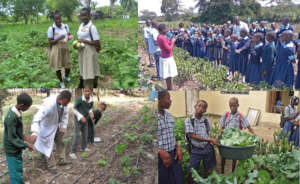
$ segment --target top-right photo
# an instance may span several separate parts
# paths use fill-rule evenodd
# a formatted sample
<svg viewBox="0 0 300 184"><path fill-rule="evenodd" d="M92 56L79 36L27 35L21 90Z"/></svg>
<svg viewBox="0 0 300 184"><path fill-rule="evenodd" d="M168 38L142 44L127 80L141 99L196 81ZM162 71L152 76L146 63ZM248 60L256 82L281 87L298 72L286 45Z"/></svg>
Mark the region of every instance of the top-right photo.
<svg viewBox="0 0 300 184"><path fill-rule="evenodd" d="M138 0L139 32L140 80L141 87L159 90L163 89L174 90L186 89L207 90L236 91L263 90L300 90L300 0L154 0L150 1Z"/></svg>

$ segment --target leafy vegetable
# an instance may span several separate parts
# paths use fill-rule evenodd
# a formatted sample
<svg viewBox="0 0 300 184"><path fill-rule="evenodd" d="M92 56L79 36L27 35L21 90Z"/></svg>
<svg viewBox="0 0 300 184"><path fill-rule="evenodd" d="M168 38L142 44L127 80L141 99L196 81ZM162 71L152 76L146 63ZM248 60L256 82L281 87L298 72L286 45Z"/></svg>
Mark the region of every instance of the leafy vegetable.
<svg viewBox="0 0 300 184"><path fill-rule="evenodd" d="M258 143L258 137L252 134L251 134L244 132L237 128L228 128L223 131L221 140L220 141L221 145L228 146L240 146L242 147L247 146L254 145Z"/></svg>

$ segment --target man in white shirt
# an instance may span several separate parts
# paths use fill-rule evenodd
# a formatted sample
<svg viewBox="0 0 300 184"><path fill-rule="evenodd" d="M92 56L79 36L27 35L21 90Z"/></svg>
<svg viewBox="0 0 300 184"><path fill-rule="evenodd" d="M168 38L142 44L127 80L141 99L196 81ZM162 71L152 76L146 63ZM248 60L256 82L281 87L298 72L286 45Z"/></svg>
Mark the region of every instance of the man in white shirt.
<svg viewBox="0 0 300 184"><path fill-rule="evenodd" d="M241 22L238 16L235 16L234 19L233 34L233 35L237 35L240 39L240 30L244 29L247 30L248 33L249 31L248 25L244 22L242 20Z"/></svg>
<svg viewBox="0 0 300 184"><path fill-rule="evenodd" d="M149 44L149 52L152 56L153 53L155 59L156 65L157 74L156 78L159 79L160 79L159 74L159 60L161 52L160 48L157 43L157 39L159 35L158 28L158 23L152 21L152 27L149 38L148 42ZM154 76L153 78L155 78Z"/></svg>
<svg viewBox="0 0 300 184"><path fill-rule="evenodd" d="M34 142L34 148L38 151L43 155L42 160L42 168L49 170L53 174L55 174L57 170L49 168L48 164L48 160L52 153L55 142L56 148L56 153L58 157L59 157L57 161L57 165L65 165L71 163L65 161L65 148L63 140L63 135L65 134L69 118L69 114L67 105L68 105L71 99L72 95L68 90L64 90L58 95L56 95L46 98L38 111L34 116L31 126L31 130L32 134L31 138L31 142Z"/></svg>
<svg viewBox="0 0 300 184"><path fill-rule="evenodd" d="M147 49L149 59L150 65L149 63L149 67L153 67L154 66L152 57L151 56L149 46L149 36L150 38L152 28L151 27L151 20L147 19L146 21L146 25L143 29L143 37L145 41Z"/></svg>

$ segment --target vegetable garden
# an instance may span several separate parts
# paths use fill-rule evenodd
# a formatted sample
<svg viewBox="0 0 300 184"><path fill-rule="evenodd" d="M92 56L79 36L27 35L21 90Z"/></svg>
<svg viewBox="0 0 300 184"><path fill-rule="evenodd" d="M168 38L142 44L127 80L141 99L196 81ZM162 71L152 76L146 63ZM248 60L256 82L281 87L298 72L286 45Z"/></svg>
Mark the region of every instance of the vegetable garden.
<svg viewBox="0 0 300 184"><path fill-rule="evenodd" d="M252 157L246 160L242 160L238 162L238 165L234 172L227 174L219 174L219 171L214 170L208 178L202 178L201 174L203 171L202 167L197 171L193 169L192 174L193 178L196 183L212 184L216 183L221 184L278 184L286 183L299 184L299 171L300 151L293 146L292 142L288 144L287 138L280 139L282 132L281 130L277 130L273 135L273 142L266 141L262 138L256 140L256 136L248 135L245 133L239 133L239 131L230 129L221 137L229 137L234 136L230 139L220 140L221 144L230 145L246 146L257 143ZM175 137L181 146L183 154L182 166L186 177L188 176L187 169L190 157L185 147L184 132L184 118L177 118L175 124ZM217 122L211 124L211 132L210 130L211 137L216 138L219 133L219 126ZM220 153L216 147L215 148L217 158L220 157ZM236 135L240 134L238 139Z"/></svg>
<svg viewBox="0 0 300 184"><path fill-rule="evenodd" d="M1 70L0 75L0 82L1 88L54 88L58 87L59 83L54 70L49 70L48 51L48 44L47 31L52 22L48 22L36 25L6 24L0 26L0 66ZM98 29L103 50L99 53L100 73L101 73L100 80L101 80L100 87L106 88L127 89L137 88L138 70L137 43L137 18L129 19L106 19L93 22ZM71 60L71 82L67 84L66 88L76 88L79 83L79 79L78 52L72 46L72 41L68 41ZM69 25L70 31L74 36L74 40L77 39L77 32L80 22L65 22Z"/></svg>

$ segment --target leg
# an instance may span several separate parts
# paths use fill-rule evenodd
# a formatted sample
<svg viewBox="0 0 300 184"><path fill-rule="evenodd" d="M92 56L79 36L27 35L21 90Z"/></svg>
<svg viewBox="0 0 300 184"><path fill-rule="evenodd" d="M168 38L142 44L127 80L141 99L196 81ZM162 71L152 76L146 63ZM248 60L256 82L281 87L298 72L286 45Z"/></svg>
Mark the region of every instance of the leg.
<svg viewBox="0 0 300 184"><path fill-rule="evenodd" d="M233 159L232 166L232 172L234 172L236 166L236 162L238 161L234 160Z"/></svg>
<svg viewBox="0 0 300 184"><path fill-rule="evenodd" d="M160 56L160 52L159 52L155 53L156 69L157 73L157 78L160 79L159 72L159 62Z"/></svg>
<svg viewBox="0 0 300 184"><path fill-rule="evenodd" d="M224 174L225 164L226 159L222 157L221 160L221 173Z"/></svg>
<svg viewBox="0 0 300 184"><path fill-rule="evenodd" d="M172 79L173 78L169 77L166 79L167 89L168 90L172 90Z"/></svg>
<svg viewBox="0 0 300 184"><path fill-rule="evenodd" d="M88 143L89 143L93 144L94 142L94 125L92 121L88 121Z"/></svg>
<svg viewBox="0 0 300 184"><path fill-rule="evenodd" d="M82 137L82 139L81 144L82 142L81 146L82 150L85 150L87 146L87 141L88 127L88 123L83 123L85 124L82 124L81 131Z"/></svg>
<svg viewBox="0 0 300 184"><path fill-rule="evenodd" d="M57 70L56 73L56 75L60 82L63 82L62 77L61 70Z"/></svg>
<svg viewBox="0 0 300 184"><path fill-rule="evenodd" d="M8 167L10 180L10 184L23 184L23 167L22 160L22 156L21 154L17 156L6 156L6 159Z"/></svg>
<svg viewBox="0 0 300 184"><path fill-rule="evenodd" d="M193 184L194 182L192 176L191 169L193 168L197 170L200 166L201 158L201 156L195 154L191 154L190 159L189 165L188 168L189 177L188 178L188 182L189 184Z"/></svg>
<svg viewBox="0 0 300 184"><path fill-rule="evenodd" d="M72 142L72 146L71 151L72 153L76 153L76 152L78 141L80 128L79 130L79 122L75 120L74 123L74 134Z"/></svg>
<svg viewBox="0 0 300 184"><path fill-rule="evenodd" d="M56 163L59 165L64 164L66 160L65 159L65 145L63 141L63 133L61 132L57 132L54 140L56 145L56 156L57 158Z"/></svg>

